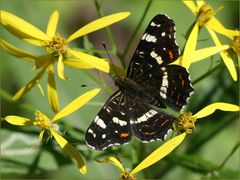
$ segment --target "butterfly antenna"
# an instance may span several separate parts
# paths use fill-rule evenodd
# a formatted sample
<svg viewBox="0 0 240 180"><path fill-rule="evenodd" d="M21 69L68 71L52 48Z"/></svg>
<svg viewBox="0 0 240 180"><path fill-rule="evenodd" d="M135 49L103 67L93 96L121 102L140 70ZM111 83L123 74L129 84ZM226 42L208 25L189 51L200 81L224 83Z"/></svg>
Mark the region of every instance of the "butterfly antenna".
<svg viewBox="0 0 240 180"><path fill-rule="evenodd" d="M110 64L110 72L111 72L111 69L112 69L112 71L114 74L117 75L117 72L113 63L113 61L110 55L109 55L106 45L104 42L102 44L105 50L108 57L110 60L111 64ZM111 73L110 73L111 74ZM112 76L112 75L111 76Z"/></svg>

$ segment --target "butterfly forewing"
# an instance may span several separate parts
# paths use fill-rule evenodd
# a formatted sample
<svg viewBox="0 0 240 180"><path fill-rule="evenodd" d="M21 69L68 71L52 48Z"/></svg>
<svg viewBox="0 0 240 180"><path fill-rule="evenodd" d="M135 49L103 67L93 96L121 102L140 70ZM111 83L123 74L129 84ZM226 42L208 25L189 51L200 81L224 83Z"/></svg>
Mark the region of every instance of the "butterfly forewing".
<svg viewBox="0 0 240 180"><path fill-rule="evenodd" d="M176 42L175 37L175 25L172 19L164 14L159 14L152 19L145 31L139 43L130 63L127 74L128 77L133 78L139 73L147 73L148 69L157 65L165 65L171 63L179 57L179 48Z"/></svg>

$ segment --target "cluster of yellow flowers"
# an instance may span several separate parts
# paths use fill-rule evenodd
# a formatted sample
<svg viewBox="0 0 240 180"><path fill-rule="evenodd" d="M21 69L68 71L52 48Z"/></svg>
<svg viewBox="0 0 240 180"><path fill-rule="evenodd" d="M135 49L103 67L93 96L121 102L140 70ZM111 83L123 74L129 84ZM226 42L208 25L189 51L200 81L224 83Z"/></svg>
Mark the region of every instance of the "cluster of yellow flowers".
<svg viewBox="0 0 240 180"><path fill-rule="evenodd" d="M36 84L43 91L39 83L40 80L46 72L48 76L47 83L47 88L48 100L51 107L55 114L51 119L39 111L35 111L35 119L33 120L23 117L11 115L2 118L1 121L6 121L11 124L19 126L38 126L41 130L39 136L41 141L45 131L49 131L62 149L77 161L78 167L81 173L86 173L87 169L82 157L72 145L67 140L62 137L61 132L59 132L55 123L62 118L72 113L87 103L100 92L99 88L92 89L75 99L64 108L60 108L59 103L54 74L54 64L57 63L57 73L59 78L63 80L67 80L64 71L64 66L68 66L74 68L91 69L95 68L106 73L111 71L110 67L113 66L106 60L71 48L69 43L78 38L122 20L131 14L128 12L122 12L106 16L98 19L84 26L65 39L60 35L56 33L59 16L58 11L54 11L50 17L47 28L45 33L29 23L7 11L1 10L1 17L0 21L1 25L14 35L31 44L46 49L46 54L40 56L29 53L0 38L0 46L9 53L22 59L34 63L33 71L39 69L39 73L16 93L13 97L13 100L17 100L32 89ZM182 1L193 13L196 17L196 21L190 34L187 39L183 54L174 64L178 64L188 69L192 63L197 62L215 54L220 53L221 57L230 73L233 80L238 81L237 72L233 60L228 52L231 47L236 53L240 62L240 55L239 46L240 32L237 30L231 30L226 28L219 22L215 16L222 8L222 6L216 10L212 9L211 6L202 1L197 1L196 5L193 1ZM136 179L135 174L140 171L152 165L167 155L177 147L183 141L187 134L192 133L196 120L208 116L218 109L224 111L240 111L240 106L222 102L217 102L207 106L193 115L187 112L182 112L175 126L182 133L166 142L153 152L129 173L115 157L109 157L101 161L103 163L112 163L121 169L121 179ZM201 27L206 27L216 46L196 50L198 34ZM232 44L222 44L217 36L217 32L232 40Z"/></svg>

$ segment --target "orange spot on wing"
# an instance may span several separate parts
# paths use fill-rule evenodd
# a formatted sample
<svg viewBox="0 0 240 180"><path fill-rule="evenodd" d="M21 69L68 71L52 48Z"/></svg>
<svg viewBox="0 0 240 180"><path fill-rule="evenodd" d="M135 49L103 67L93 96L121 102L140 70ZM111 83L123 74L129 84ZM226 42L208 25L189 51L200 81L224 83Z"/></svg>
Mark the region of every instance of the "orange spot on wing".
<svg viewBox="0 0 240 180"><path fill-rule="evenodd" d="M168 51L168 52L170 59L173 59L174 58L173 53L172 51Z"/></svg>
<svg viewBox="0 0 240 180"><path fill-rule="evenodd" d="M156 134L156 132L144 132L145 135L151 135Z"/></svg>
<svg viewBox="0 0 240 180"><path fill-rule="evenodd" d="M121 132L120 137L128 137L130 135L127 133L122 133Z"/></svg>

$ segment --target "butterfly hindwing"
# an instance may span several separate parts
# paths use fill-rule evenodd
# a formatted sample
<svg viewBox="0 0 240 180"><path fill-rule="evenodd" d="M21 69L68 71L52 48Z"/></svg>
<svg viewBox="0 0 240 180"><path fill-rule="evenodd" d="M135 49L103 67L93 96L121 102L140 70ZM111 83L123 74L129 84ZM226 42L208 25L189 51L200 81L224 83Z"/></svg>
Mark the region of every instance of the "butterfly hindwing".
<svg viewBox="0 0 240 180"><path fill-rule="evenodd" d="M143 142L148 142L158 140L164 140L166 135L167 135L172 128L173 127L172 125L175 119L175 118L162 112L160 112L147 104L137 101L132 104L131 117L131 127L134 134L137 137Z"/></svg>
<svg viewBox="0 0 240 180"><path fill-rule="evenodd" d="M132 134L131 135L129 116L127 107L126 102L126 97L119 91L118 91L113 94L105 104L87 130L85 138L88 145L96 150L103 150L108 147L114 145L124 144L130 141Z"/></svg>
<svg viewBox="0 0 240 180"><path fill-rule="evenodd" d="M144 91L149 92L153 96L160 102L165 103L171 107L177 110L180 110L185 105L193 90L191 83L190 76L187 70L184 68L180 66L176 65L168 65L164 67L159 67L159 69L157 70L153 69L148 72L149 73L144 76L143 74L141 77L134 79L135 82L140 85L144 88Z"/></svg>

